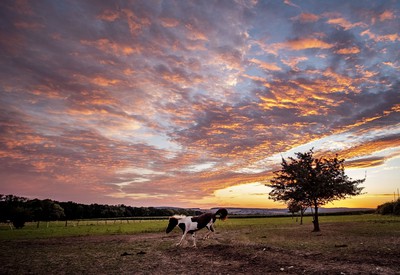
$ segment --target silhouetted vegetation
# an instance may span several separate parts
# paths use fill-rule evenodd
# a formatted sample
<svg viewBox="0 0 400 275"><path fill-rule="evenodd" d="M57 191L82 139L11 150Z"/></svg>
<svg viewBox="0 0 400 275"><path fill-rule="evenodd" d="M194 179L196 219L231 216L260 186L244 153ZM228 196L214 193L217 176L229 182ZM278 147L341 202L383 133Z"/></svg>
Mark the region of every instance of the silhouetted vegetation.
<svg viewBox="0 0 400 275"><path fill-rule="evenodd" d="M396 200L398 201L388 202L378 206L376 211L378 214L387 215L399 215L400 217L400 199Z"/></svg>
<svg viewBox="0 0 400 275"><path fill-rule="evenodd" d="M274 172L274 177L268 186L273 189L269 194L270 198L276 201L283 201L290 205L300 206L303 209L310 207L313 211L313 217L314 231L320 231L319 222L319 207L333 201L360 194L363 188L357 186L365 181L365 179L357 180L353 180L346 175L344 171L344 159L339 159L338 156L331 158L314 158L313 153L313 148L305 153L295 153L297 159L289 157L289 162L282 157L281 170Z"/></svg>
<svg viewBox="0 0 400 275"><path fill-rule="evenodd" d="M113 205L91 204L90 205L77 203L71 201L67 202L59 202L48 199L42 200L36 199L30 200L26 198L12 195L0 195L0 222L7 222L12 223L15 228L22 228L27 221L34 221L38 222L38 227L40 221L66 220L87 219L105 219L118 218L141 217L170 216L175 214L190 215L196 215L201 213L200 211L190 210L191 209L169 208L141 207L134 207L123 205Z"/></svg>
<svg viewBox="0 0 400 275"><path fill-rule="evenodd" d="M308 206L294 200L292 200L288 202L288 207L289 211L292 215L292 218L297 212L300 216L300 225L304 224L303 223L303 218L304 214L308 207ZM296 218L296 223L297 221L297 216Z"/></svg>

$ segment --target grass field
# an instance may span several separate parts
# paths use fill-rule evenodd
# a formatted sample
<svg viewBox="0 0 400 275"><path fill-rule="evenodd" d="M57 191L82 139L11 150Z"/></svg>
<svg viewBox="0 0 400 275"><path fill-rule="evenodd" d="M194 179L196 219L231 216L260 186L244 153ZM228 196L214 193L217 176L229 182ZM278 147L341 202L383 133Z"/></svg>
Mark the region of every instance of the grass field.
<svg viewBox="0 0 400 275"><path fill-rule="evenodd" d="M22 229L17 229L11 230L8 224L0 224L0 240L13 239L32 239L39 238L62 237L80 236L101 235L130 234L157 232L163 231L167 219L159 220L91 220L69 221L66 227L64 221L41 222L38 229L36 222L26 223Z"/></svg>
<svg viewBox="0 0 400 275"><path fill-rule="evenodd" d="M26 223L25 228L11 230L8 224L0 224L0 240L25 239L60 237L103 235L130 234L147 233L155 233L164 232L167 222L166 218L151 220L91 220L69 221L66 226L64 221L40 222L39 228L35 222ZM224 222L218 222L218 227L226 231L242 229L251 229L254 233L259 232L267 232L271 233L296 230L311 224L311 217L307 215L304 219L304 226L300 226L295 220L290 217L274 217L252 218L230 218ZM336 223L342 226L350 222L357 222L363 225L359 228L353 228L349 230L348 234L364 234L366 230L370 234L374 233L379 234L400 226L400 217L369 214L366 215L324 216L320 217L321 221L322 233L327 223L330 230Z"/></svg>
<svg viewBox="0 0 400 275"><path fill-rule="evenodd" d="M370 214L347 216L321 216L321 232L312 233L311 217L306 217L302 227L289 217L277 218L229 218L226 222L217 221L216 228L217 232L211 240L201 240L204 231L198 232L198 249L191 248L190 243L183 247L176 247L175 243L179 240L181 233L177 228L167 236L164 231L168 220L114 221L81 221L75 224L69 221L67 228L64 222L41 223L38 229L36 223L28 224L21 230L12 230L6 225L0 225L0 274L40 274L47 273L74 274L78 273L91 274L209 274L213 273L228 274L274 274L282 272L296 274L383 274L400 274L400 217L375 215ZM201 263L201 269L195 267Z"/></svg>

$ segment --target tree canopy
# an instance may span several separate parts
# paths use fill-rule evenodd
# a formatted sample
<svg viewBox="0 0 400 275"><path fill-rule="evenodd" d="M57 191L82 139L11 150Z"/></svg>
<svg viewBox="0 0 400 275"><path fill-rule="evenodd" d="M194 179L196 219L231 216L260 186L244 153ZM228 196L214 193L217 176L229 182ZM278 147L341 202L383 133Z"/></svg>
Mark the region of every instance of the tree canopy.
<svg viewBox="0 0 400 275"><path fill-rule="evenodd" d="M348 177L344 171L344 159L339 159L337 155L333 158L314 158L313 148L307 152L303 153L296 153L296 158L289 157L288 161L282 157L281 169L274 172L274 176L268 185L273 190L269 193L269 197L275 201L282 201L289 204L299 204L305 207L312 207L314 210L314 231L319 231L318 212L319 207L333 201L342 199L360 194L363 188L358 186L366 179L354 180Z"/></svg>

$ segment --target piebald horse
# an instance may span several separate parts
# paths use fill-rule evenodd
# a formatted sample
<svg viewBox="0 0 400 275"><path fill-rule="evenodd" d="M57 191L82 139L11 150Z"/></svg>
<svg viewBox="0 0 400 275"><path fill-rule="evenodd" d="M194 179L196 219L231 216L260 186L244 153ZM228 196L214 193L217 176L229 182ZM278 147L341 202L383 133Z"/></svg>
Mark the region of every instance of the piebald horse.
<svg viewBox="0 0 400 275"><path fill-rule="evenodd" d="M192 235L193 247L196 247L195 233L202 228L206 227L209 231L204 238L209 238L210 234L215 231L213 225L218 217L221 220L226 220L228 213L225 208L221 208L215 214L209 213L205 213L201 215L197 216L183 216L175 215L169 218L169 223L166 232L167 234L173 230L177 226L183 231L183 235L179 242L176 246L180 246L188 233Z"/></svg>

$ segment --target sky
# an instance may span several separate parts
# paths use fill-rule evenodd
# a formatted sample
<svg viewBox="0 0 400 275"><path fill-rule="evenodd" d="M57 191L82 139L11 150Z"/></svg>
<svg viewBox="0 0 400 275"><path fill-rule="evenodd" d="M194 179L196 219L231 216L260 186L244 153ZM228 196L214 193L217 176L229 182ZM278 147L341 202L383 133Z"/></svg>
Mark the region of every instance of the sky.
<svg viewBox="0 0 400 275"><path fill-rule="evenodd" d="M400 184L400 33L400 1L392 1L226 0L189 1L183 0L103 1L4 0L0 2L0 194L12 194L25 197L84 203L121 204L136 206L219 207L244 207L277 208L286 206L267 198L271 189L266 186L280 166L281 160L313 148L316 156L331 156L337 154L346 160L345 173L353 179L366 178L362 195L325 205L329 207L373 207L396 198Z"/></svg>

